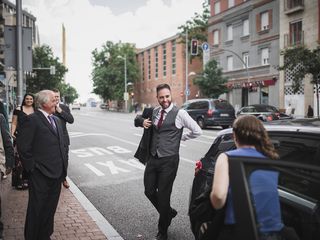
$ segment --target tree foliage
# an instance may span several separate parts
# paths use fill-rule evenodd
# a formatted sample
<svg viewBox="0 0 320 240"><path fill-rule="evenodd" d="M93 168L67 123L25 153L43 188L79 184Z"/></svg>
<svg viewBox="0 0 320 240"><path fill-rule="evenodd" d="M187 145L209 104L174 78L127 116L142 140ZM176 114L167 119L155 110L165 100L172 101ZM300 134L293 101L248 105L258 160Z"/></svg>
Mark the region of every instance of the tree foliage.
<svg viewBox="0 0 320 240"><path fill-rule="evenodd" d="M320 73L320 58L319 49L311 50L303 46L297 46L299 47L285 49L281 53L284 57L284 65L279 67L279 70L286 70L290 71L293 80L292 84L293 90L296 93L299 89L305 76L310 75L311 77L311 83L318 84L318 77Z"/></svg>
<svg viewBox="0 0 320 240"><path fill-rule="evenodd" d="M126 58L127 72L127 83L131 82L133 83L138 80L139 74L139 70L138 65L136 59L135 46L131 44L127 43L115 43L108 41L103 45L101 50L95 49L92 53L92 59L93 69L91 74L93 83L93 92L101 97L104 101L111 100L123 100L123 96L125 89L124 70L124 62Z"/></svg>
<svg viewBox="0 0 320 240"><path fill-rule="evenodd" d="M203 7L203 12L199 14L200 13L195 13L191 20L187 20L186 23L178 27L180 31L181 42L185 44L185 36L187 30L188 32L188 40L189 44L192 39L197 39L199 43L200 44L207 41L208 36L207 32L208 26L208 21L210 17L210 7L209 2L205 0L202 5ZM190 44L189 45L189 53L190 51Z"/></svg>
<svg viewBox="0 0 320 240"><path fill-rule="evenodd" d="M73 103L79 96L79 95L74 87L72 87L68 82L67 84L63 83L62 84L60 88L59 88L61 95L64 98L64 102L67 104Z"/></svg>
<svg viewBox="0 0 320 240"><path fill-rule="evenodd" d="M33 50L33 74L27 76L27 92L36 93L44 89L51 89L56 88L60 89L64 83L63 81L65 73L68 71L66 67L61 63L60 63L58 58L53 56L52 49L46 45L41 46L37 47ZM50 66L55 66L55 74L51 75L49 70ZM41 68L47 68L45 69L39 69Z"/></svg>
<svg viewBox="0 0 320 240"><path fill-rule="evenodd" d="M318 92L320 80L319 81L320 75L320 50L319 48L312 50L309 49L304 46L298 46L298 47L286 49L280 53L284 56L284 65L279 67L279 70L290 70L291 74L293 80L292 85L294 93L298 92L304 78L309 75L311 78L311 83L316 85L317 109L317 116L320 117L319 112L319 96Z"/></svg>
<svg viewBox="0 0 320 240"><path fill-rule="evenodd" d="M201 93L207 97L217 98L222 94L227 92L228 91L226 85L227 82L227 78L222 76L222 69L218 67L217 62L213 59L206 64L206 65L202 75L201 76L197 76L194 80L194 84L198 86L201 92Z"/></svg>

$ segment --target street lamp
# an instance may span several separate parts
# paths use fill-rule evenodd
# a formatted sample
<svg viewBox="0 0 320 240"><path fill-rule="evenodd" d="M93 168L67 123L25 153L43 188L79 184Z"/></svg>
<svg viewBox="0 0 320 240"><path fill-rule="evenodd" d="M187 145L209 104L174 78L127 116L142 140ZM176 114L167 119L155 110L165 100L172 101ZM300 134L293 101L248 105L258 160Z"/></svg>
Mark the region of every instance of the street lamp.
<svg viewBox="0 0 320 240"><path fill-rule="evenodd" d="M123 56L119 55L116 57L124 60L124 74L125 90L124 94L125 108L125 112L127 112L128 111L127 107L128 103L127 102L129 98L127 90L127 60L126 55Z"/></svg>

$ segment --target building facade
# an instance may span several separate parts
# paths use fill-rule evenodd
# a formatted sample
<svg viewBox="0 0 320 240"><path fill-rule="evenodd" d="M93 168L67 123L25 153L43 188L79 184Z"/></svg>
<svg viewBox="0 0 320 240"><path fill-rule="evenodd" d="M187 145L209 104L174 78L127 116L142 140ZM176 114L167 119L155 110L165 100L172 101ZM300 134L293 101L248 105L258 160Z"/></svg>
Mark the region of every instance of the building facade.
<svg viewBox="0 0 320 240"><path fill-rule="evenodd" d="M134 97L134 101L143 106L149 105L154 106L158 105L156 97L156 86L163 83L166 83L170 85L172 94L172 100L177 106L181 106L184 102L186 98L185 92L186 86L186 82L188 82L188 87L190 91L188 98L189 99L195 98L199 96L198 88L192 83L192 79L187 75L188 79L186 79L186 71L185 44L181 42L179 35L175 35L151 45L152 46L137 50L137 60L140 67L140 80L133 85ZM202 64L199 58L194 58L188 65L188 73L193 72L198 72L202 70Z"/></svg>
<svg viewBox="0 0 320 240"><path fill-rule="evenodd" d="M280 5L280 48L282 49L294 47L299 45L303 45L310 49L315 49L319 47L320 37L320 20L319 16L320 8L320 0L283 0ZM302 85L297 93L294 93L292 89L292 73L288 71L284 72L280 72L280 106L286 108L290 104L295 110L294 115L298 117L302 117L306 115L308 105L311 105L315 111L313 112L316 114L317 102L316 91L320 92L314 85L310 83L310 78L306 77L302 82ZM283 56L280 55L280 63L283 64ZM298 66L296 70L298 71Z"/></svg>
<svg viewBox="0 0 320 240"><path fill-rule="evenodd" d="M0 3L0 65L0 76L1 80L0 87L0 98L5 102L8 107L8 110L12 110L13 107L17 105L16 100L15 93L15 89L17 86L16 77L16 71L13 67L5 68L6 59L8 59L8 56L5 56L5 47L9 44L5 42L5 27L10 26L16 26L16 6L9 1L5 0L1 0ZM26 11L22 11L22 27L31 28L32 44L33 46L37 41L36 33L37 33L35 22L36 22L36 18L32 15ZM25 78L24 81L25 84Z"/></svg>
<svg viewBox="0 0 320 240"><path fill-rule="evenodd" d="M279 65L279 0L210 0L211 16L209 20L208 35L208 39L210 46L210 56L215 59L223 70L223 74L229 79L227 84L229 91L226 98L233 104L236 110L242 106L261 103L279 106L279 74L276 67Z"/></svg>

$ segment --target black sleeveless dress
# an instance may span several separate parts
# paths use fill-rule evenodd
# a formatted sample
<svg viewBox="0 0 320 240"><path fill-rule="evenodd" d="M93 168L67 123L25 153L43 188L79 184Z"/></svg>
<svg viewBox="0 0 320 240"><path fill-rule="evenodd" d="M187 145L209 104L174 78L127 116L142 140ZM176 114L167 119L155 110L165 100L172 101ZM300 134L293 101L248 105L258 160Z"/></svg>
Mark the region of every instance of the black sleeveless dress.
<svg viewBox="0 0 320 240"><path fill-rule="evenodd" d="M27 174L23 167L22 163L17 150L16 142L15 139L13 143L14 147L15 163L14 167L12 171L12 186L16 188L17 189L27 189L28 185ZM17 115L17 125L15 135L17 138L19 133L19 128L23 123L27 115L23 110L23 106L21 106L21 110L17 109L14 110L13 115Z"/></svg>

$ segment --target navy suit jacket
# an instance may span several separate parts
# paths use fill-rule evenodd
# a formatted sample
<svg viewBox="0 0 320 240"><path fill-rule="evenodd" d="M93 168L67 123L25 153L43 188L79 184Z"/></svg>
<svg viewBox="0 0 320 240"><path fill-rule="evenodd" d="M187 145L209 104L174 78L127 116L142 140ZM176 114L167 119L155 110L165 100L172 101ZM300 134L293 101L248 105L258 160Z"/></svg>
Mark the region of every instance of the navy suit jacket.
<svg viewBox="0 0 320 240"><path fill-rule="evenodd" d="M17 147L24 167L26 171L31 172L36 168L44 175L50 178L58 178L65 174L68 165L65 147L62 125L58 117L54 117L55 123L57 128L55 130L43 113L38 110L32 114L28 115L21 127L17 136Z"/></svg>

